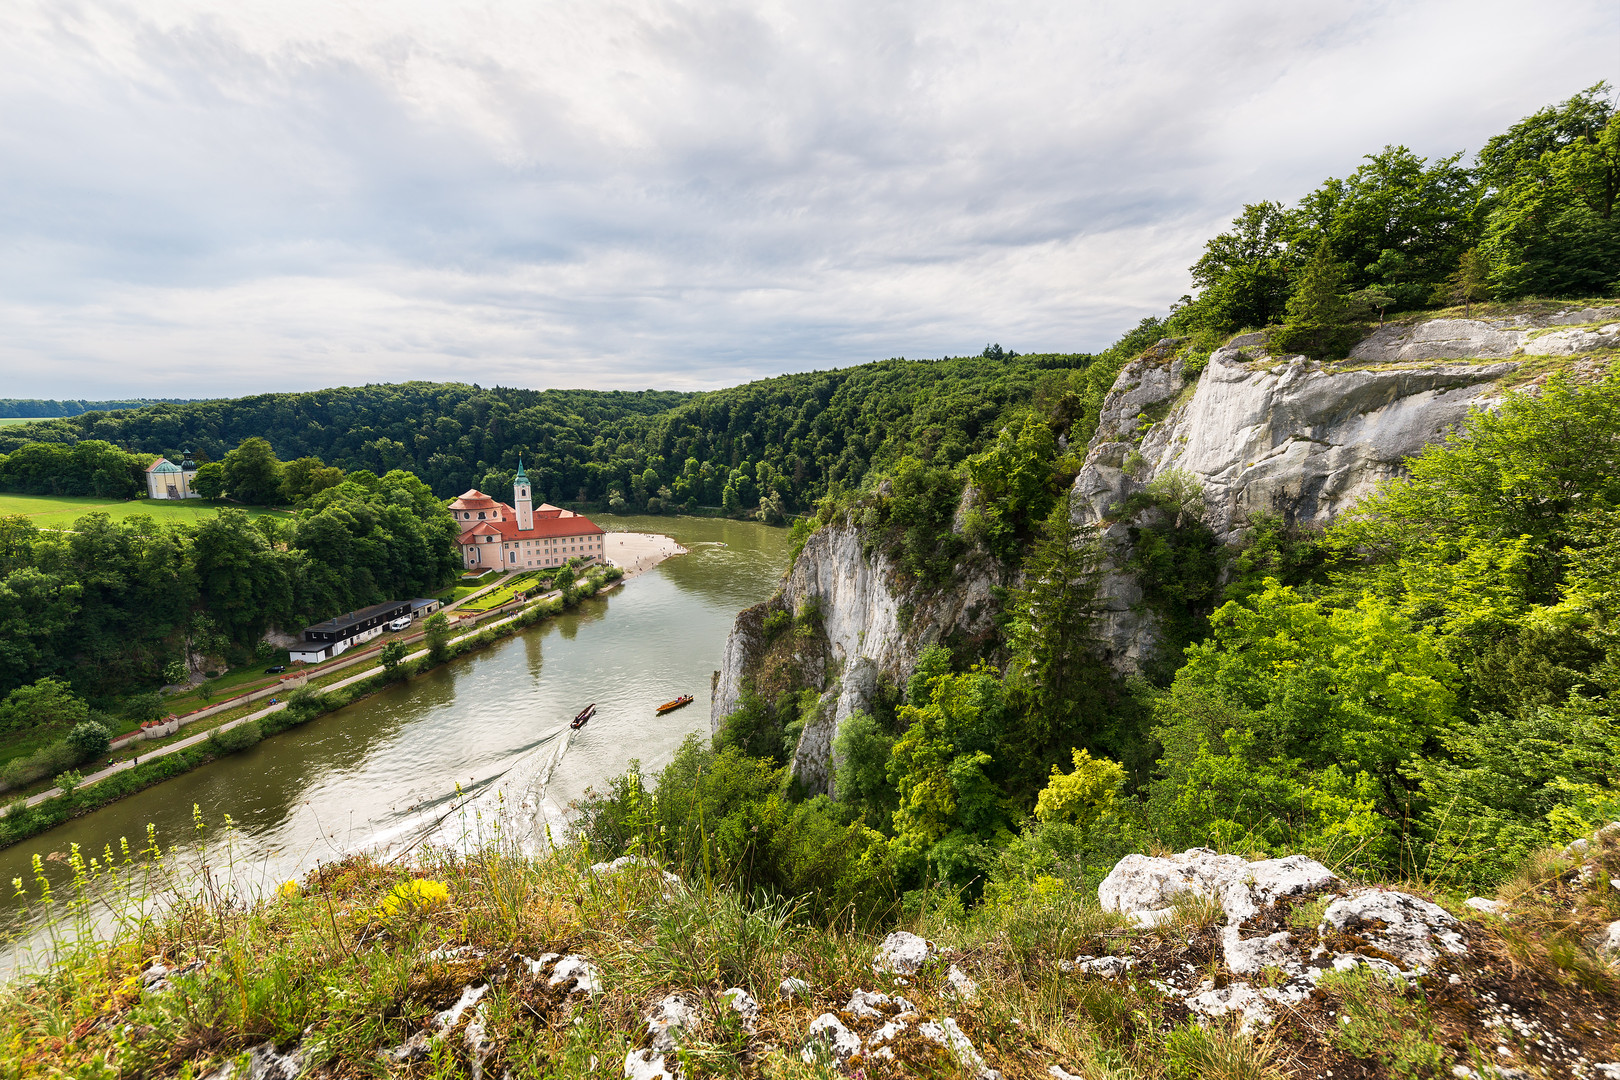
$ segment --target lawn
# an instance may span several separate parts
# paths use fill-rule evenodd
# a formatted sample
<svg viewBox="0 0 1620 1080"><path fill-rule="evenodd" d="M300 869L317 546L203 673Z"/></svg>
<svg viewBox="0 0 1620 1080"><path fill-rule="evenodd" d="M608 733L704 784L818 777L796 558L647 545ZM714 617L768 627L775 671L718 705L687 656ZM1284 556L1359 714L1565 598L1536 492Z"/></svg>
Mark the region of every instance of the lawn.
<svg viewBox="0 0 1620 1080"><path fill-rule="evenodd" d="M58 528L69 527L79 517L93 511L101 511L118 520L138 514L146 514L161 522L198 522L233 504L200 499L179 501L141 499L133 500L112 500L91 496L67 497L0 493L0 515L23 515L39 527ZM237 507L256 517L268 513L288 513L284 511L260 507Z"/></svg>
<svg viewBox="0 0 1620 1080"><path fill-rule="evenodd" d="M6 426L30 423L51 418L33 417L0 417L0 426Z"/></svg>
<svg viewBox="0 0 1620 1080"><path fill-rule="evenodd" d="M483 612L499 606L511 600L516 592L535 592L542 583L542 575L537 571L528 571L515 576L500 587L481 597L463 606L458 610L470 612Z"/></svg>

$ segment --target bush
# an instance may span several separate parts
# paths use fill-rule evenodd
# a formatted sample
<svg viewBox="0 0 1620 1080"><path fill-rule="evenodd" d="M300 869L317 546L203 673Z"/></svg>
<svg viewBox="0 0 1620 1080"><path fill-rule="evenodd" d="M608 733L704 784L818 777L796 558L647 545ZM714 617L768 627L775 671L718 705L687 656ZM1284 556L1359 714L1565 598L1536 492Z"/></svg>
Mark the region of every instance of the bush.
<svg viewBox="0 0 1620 1080"><path fill-rule="evenodd" d="M75 726L64 740L66 744L77 756L77 761L85 761L106 753L110 744L110 735L105 727L93 721L86 721Z"/></svg>
<svg viewBox="0 0 1620 1080"><path fill-rule="evenodd" d="M21 787L32 783L43 777L56 774L76 764L79 759L75 751L63 741L51 744L26 757L13 760L0 769L0 782L9 787Z"/></svg>
<svg viewBox="0 0 1620 1080"><path fill-rule="evenodd" d="M256 720L227 729L216 729L209 734L209 741L219 753L232 753L247 749L263 739L262 729Z"/></svg>

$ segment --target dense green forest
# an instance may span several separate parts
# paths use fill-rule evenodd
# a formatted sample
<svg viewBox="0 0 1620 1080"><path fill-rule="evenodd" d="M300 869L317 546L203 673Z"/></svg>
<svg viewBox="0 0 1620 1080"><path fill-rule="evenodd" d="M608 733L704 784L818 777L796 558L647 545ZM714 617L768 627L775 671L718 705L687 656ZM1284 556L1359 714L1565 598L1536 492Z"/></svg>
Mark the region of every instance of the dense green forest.
<svg viewBox="0 0 1620 1080"><path fill-rule="evenodd" d="M0 398L0 418L51 418L76 416L86 412L136 409L153 404L182 404L196 399L164 398L143 398L93 401L78 399L65 400Z"/></svg>
<svg viewBox="0 0 1620 1080"><path fill-rule="evenodd" d="M924 653L908 686L879 688L870 709L845 722L834 745L837 800L803 797L786 767L818 693L797 684L750 685L712 742L692 738L659 777L630 774L582 806L581 830L604 851L653 850L699 874L722 866L739 887L810 896L818 911L885 919L920 906L1084 892L1125 852L1200 845L1253 854L1309 853L1345 873L1479 890L1505 878L1537 847L1567 841L1620 813L1620 371L1581 380L1562 374L1471 419L1322 533L1256 514L1242 543L1225 548L1203 521L1197 480L1171 471L1117 510L1134 534L1129 570L1165 632L1163 655L1129 680L1112 676L1097 647L1099 549L1071 523L1066 490L1079 462L1064 443L1090 434L1098 393L1136 355L1196 365L1236 330L1263 329L1272 348L1335 357L1387 313L1533 297L1590 299L1620 292L1620 235L1611 212L1620 174L1620 124L1603 85L1528 118L1487 144L1470 167L1387 148L1346 180L1330 180L1290 211L1271 203L1250 205L1191 269L1198 292L1080 368L1041 383L981 450L955 463L908 455L868 475L862 490L833 492L798 532L849 522L896 560L913 598L949 587L962 559L993 559L1007 582L992 640L945 642ZM770 611L762 624L772 656L818 634L818 611ZM968 484L974 492L959 528L955 514Z"/></svg>
<svg viewBox="0 0 1620 1080"><path fill-rule="evenodd" d="M494 493L508 489L521 457L538 492L550 501L616 503L660 511L700 505L740 512L776 516L808 508L834 485L858 485L869 470L908 453L954 465L974 449L1013 403L1026 402L1045 373L1085 366L1089 356L1011 356L995 349L980 357L927 361L890 360L841 370L782 376L711 393L544 391L419 383L261 396L77 417L0 431L0 449L16 454L30 445L104 441L132 451L175 456L188 448L198 462L215 461L248 437L265 437L282 460L310 457L342 469L411 470L443 498L475 486ZM0 461L0 486L18 470Z"/></svg>

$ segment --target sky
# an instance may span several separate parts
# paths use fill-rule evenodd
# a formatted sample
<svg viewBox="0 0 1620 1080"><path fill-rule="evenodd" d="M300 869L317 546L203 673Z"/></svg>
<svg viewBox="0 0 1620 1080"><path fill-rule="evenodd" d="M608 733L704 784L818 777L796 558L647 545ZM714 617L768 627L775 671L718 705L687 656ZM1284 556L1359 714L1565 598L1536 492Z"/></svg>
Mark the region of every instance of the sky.
<svg viewBox="0 0 1620 1080"><path fill-rule="evenodd" d="M424 378L529 387L701 389L890 357L975 354L991 341L1022 352L1098 350L1190 289L1186 267L1245 201L1294 200L1389 143L1432 157L1474 149L1524 115L1620 73L1620 7L1611 0L1356 2L914 2L681 3L608 0L274 0L0 1L0 397L212 397Z"/></svg>

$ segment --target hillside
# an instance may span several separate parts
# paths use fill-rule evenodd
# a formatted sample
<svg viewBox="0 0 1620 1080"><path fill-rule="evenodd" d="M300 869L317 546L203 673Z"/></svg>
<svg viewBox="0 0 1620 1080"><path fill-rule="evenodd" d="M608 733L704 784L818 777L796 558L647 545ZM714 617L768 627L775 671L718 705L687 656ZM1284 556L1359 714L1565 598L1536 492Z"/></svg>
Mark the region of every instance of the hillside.
<svg viewBox="0 0 1620 1080"><path fill-rule="evenodd" d="M476 485L491 491L508 487L521 457L540 491L553 502L608 501L614 492L641 508L667 488L659 506L707 505L754 511L765 497L780 512L806 509L835 485L858 485L869 469L911 452L952 465L978 449L1009 407L1027 401L1045 377L1086 366L1088 355L922 360L890 360L831 371L777 377L709 393L540 391L424 383L343 388L300 394L276 394L78 416L0 430L0 452L13 451L30 442L106 441L128 450L174 455L189 449L198 460L218 460L247 437L264 437L283 461L308 456L346 470L410 470L444 498Z"/></svg>

